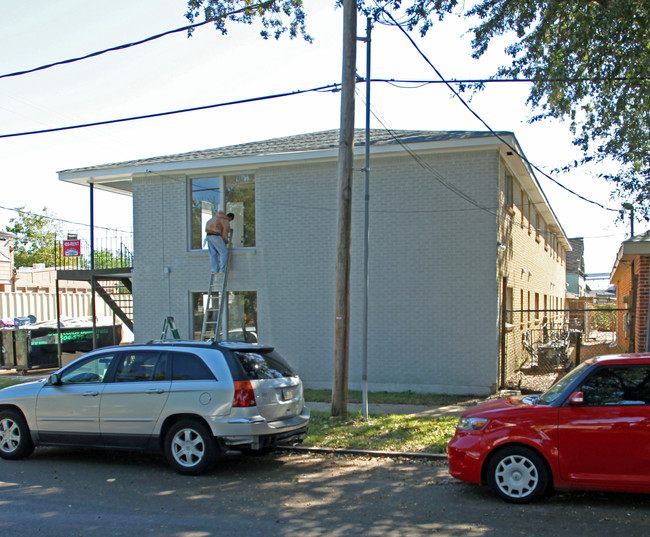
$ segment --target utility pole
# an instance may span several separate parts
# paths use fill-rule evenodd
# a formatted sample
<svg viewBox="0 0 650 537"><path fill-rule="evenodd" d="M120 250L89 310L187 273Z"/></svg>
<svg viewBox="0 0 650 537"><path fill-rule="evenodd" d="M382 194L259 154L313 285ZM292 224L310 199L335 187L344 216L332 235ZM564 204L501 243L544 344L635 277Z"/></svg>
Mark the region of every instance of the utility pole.
<svg viewBox="0 0 650 537"><path fill-rule="evenodd" d="M350 298L350 254L351 232L351 212L353 169L354 125L354 96L356 80L357 0L343 0L343 57L339 152L337 175L337 249L336 272L334 371L331 413L334 417L347 414L348 390Z"/></svg>

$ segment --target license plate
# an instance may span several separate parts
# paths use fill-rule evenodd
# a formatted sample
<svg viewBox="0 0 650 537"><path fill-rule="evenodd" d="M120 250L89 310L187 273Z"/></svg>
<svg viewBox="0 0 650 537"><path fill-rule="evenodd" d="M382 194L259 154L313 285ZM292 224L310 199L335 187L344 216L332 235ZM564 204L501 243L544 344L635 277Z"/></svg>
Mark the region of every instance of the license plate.
<svg viewBox="0 0 650 537"><path fill-rule="evenodd" d="M293 387L289 388L283 388L282 391L282 396L284 401L290 400L294 398L296 393L296 389Z"/></svg>

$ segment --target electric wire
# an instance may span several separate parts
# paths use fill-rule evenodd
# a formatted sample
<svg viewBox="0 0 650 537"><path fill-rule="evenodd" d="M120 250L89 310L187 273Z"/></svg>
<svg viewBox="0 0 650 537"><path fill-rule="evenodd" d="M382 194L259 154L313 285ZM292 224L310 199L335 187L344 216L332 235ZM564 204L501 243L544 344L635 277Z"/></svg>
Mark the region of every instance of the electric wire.
<svg viewBox="0 0 650 537"><path fill-rule="evenodd" d="M257 4L244 7L222 15L213 19L202 22L181 27L158 34L133 42L116 46L77 57L42 65L38 67L0 75L0 79L20 76L48 69L54 67L73 63L99 56L111 52L122 50L136 46L159 39L163 37L177 33L194 29L227 17L241 13L245 11L262 7L269 3L268 1Z"/></svg>
<svg viewBox="0 0 650 537"><path fill-rule="evenodd" d="M290 91L274 94L207 105L175 110L108 120L99 121L81 124L14 133L4 134L0 134L0 139L58 132L91 127L108 125L133 121L168 116L190 112L200 111L235 105L257 102L301 94L319 92L335 92L340 91L340 83L335 83L308 89Z"/></svg>
<svg viewBox="0 0 650 537"><path fill-rule="evenodd" d="M507 146L518 156L531 167L560 187L575 196L588 203L593 204L605 210L618 213L620 210L607 207L598 202L589 199L575 192L564 185L548 174L531 162L506 140L502 137L476 112L472 108L452 85L446 79L424 53L413 39L408 33L392 16L389 12L383 10L382 13L390 19L397 28L404 34L411 44L425 61L434 71L441 80L460 101L463 106L486 128L503 143Z"/></svg>
<svg viewBox="0 0 650 537"><path fill-rule="evenodd" d="M72 221L49 215L41 214L23 209L0 206L0 210L4 210L39 218L51 221L56 221L67 224L78 226L90 227L90 224ZM95 225L94 227L108 231L114 231L127 234L132 234L133 230L126 230L122 228L114 228Z"/></svg>

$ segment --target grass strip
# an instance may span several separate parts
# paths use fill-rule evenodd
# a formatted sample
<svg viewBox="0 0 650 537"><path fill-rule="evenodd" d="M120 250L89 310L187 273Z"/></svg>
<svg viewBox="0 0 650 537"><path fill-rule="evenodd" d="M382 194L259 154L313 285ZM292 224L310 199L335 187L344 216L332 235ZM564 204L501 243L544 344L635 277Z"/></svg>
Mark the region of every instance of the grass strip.
<svg viewBox="0 0 650 537"><path fill-rule="evenodd" d="M382 451L393 451L419 453L445 453L447 444L454 434L459 417L438 417L434 418L411 415L373 415L365 422L361 413L349 414L347 418L333 418L326 412L312 411L308 435L303 443L305 447L322 447L336 449L352 449Z"/></svg>

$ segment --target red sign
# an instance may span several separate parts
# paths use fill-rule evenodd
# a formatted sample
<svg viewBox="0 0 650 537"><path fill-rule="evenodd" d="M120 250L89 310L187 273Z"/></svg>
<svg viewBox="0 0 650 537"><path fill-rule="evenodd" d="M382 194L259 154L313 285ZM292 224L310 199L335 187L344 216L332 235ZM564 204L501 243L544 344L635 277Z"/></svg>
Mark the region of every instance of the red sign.
<svg viewBox="0 0 650 537"><path fill-rule="evenodd" d="M81 255L80 252L80 240L64 240L63 243L63 253L64 257L78 257Z"/></svg>

